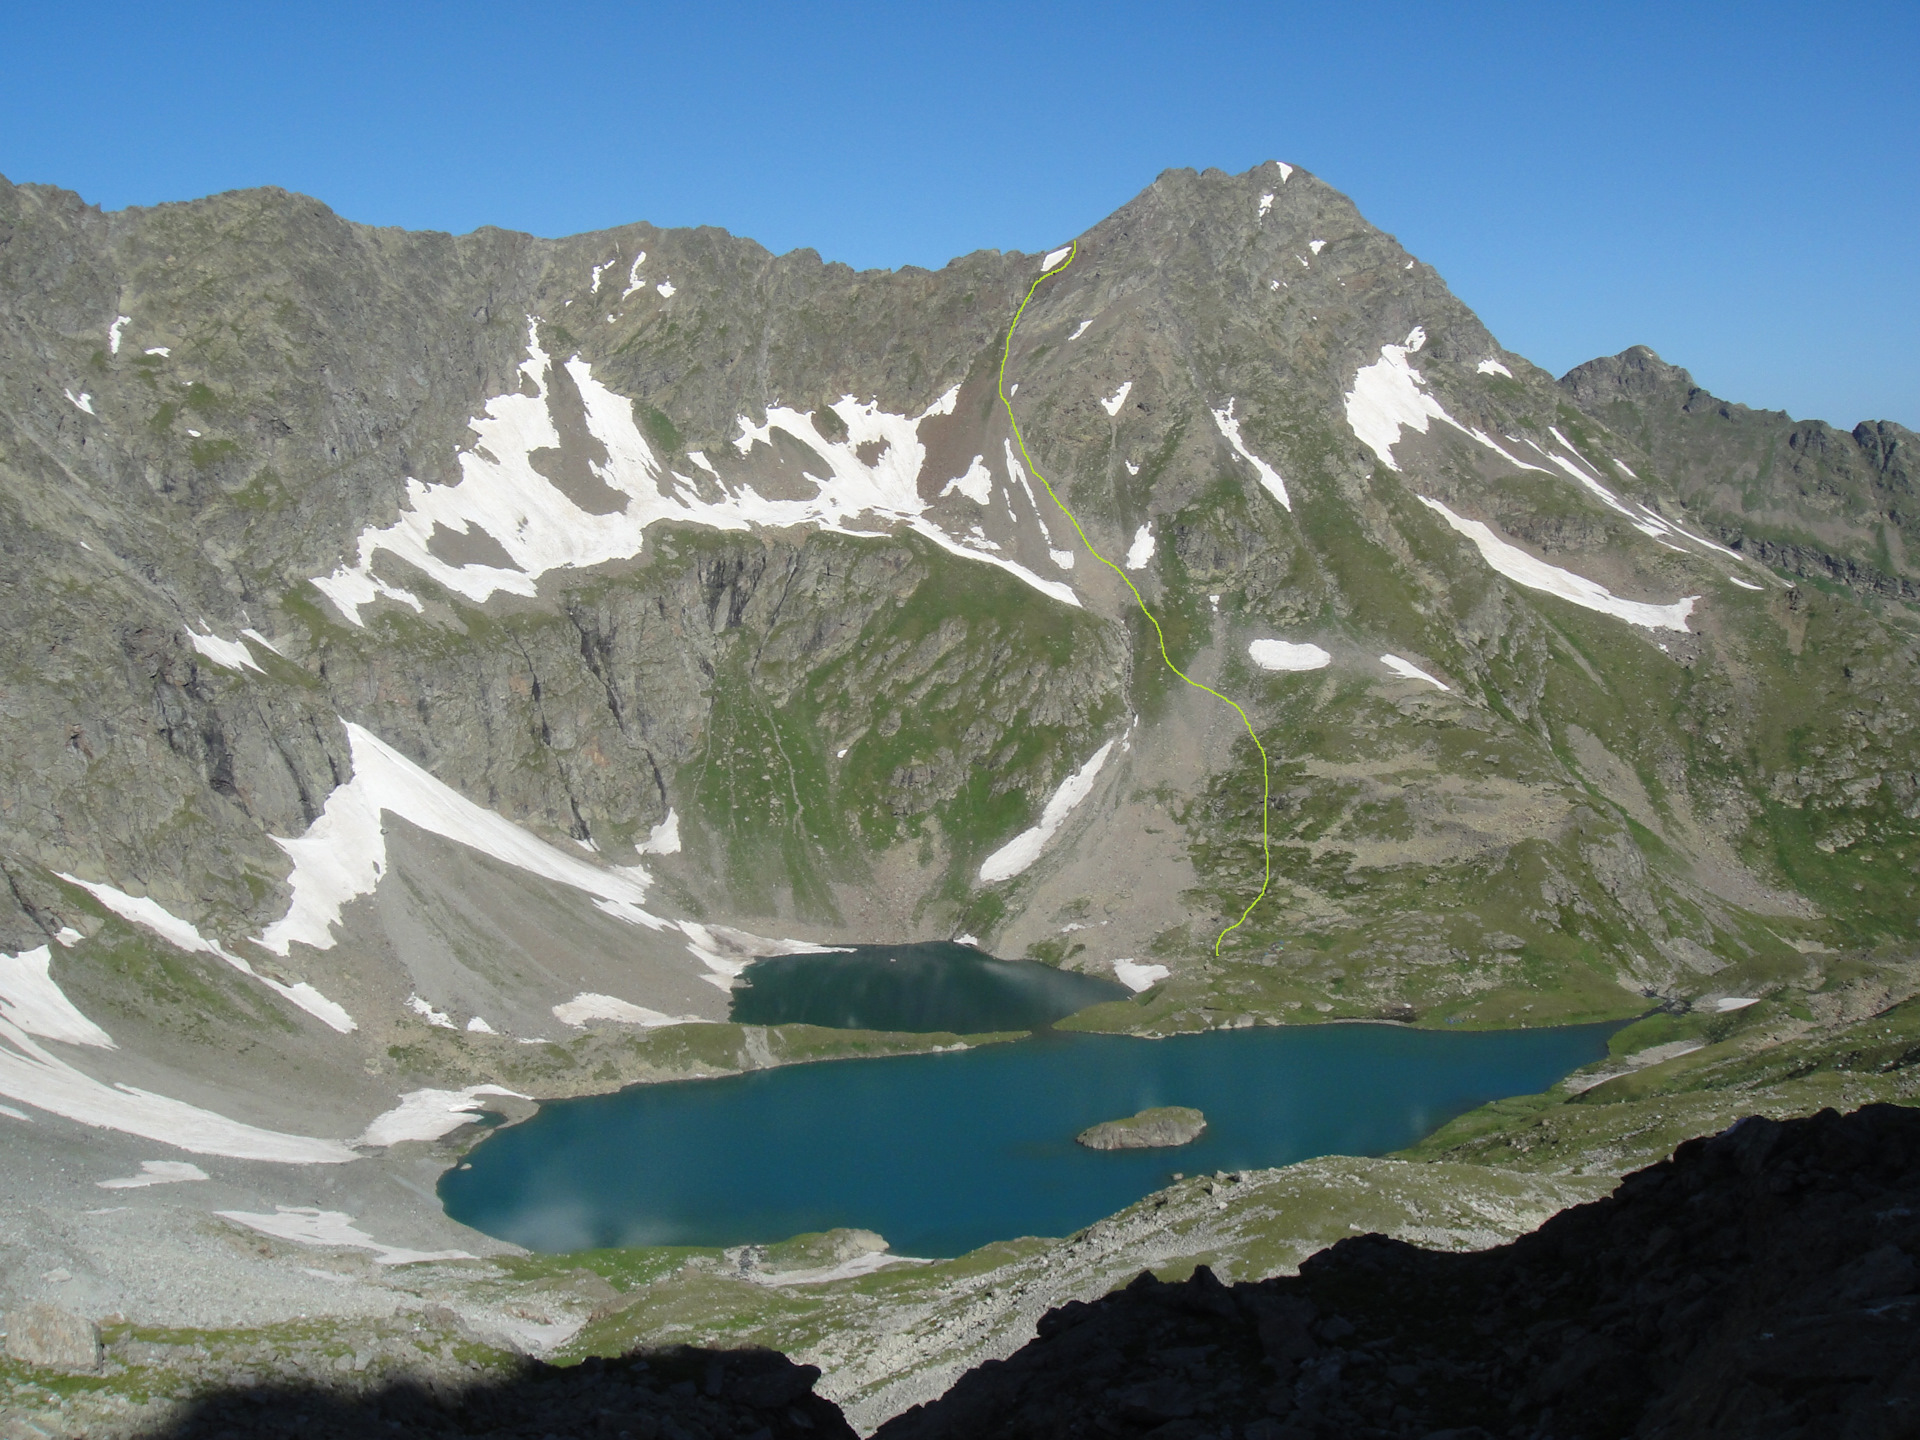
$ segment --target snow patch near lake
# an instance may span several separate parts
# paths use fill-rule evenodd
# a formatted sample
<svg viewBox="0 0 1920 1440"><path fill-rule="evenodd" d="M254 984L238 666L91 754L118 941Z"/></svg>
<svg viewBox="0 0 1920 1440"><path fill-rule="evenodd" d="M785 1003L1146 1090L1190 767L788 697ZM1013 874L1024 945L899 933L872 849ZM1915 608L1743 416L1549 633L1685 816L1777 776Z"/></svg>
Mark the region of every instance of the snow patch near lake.
<svg viewBox="0 0 1920 1440"><path fill-rule="evenodd" d="M365 1249L375 1253L375 1265L383 1266L477 1258L461 1250L425 1252L383 1244L355 1226L353 1217L343 1212L324 1211L316 1208L277 1206L273 1214L232 1211L215 1211L219 1216L274 1237L316 1247Z"/></svg>
<svg viewBox="0 0 1920 1440"><path fill-rule="evenodd" d="M12 955L0 953L0 1016L26 1033L71 1044L109 1049L118 1048L107 1033L75 1007L50 975L51 949L46 944Z"/></svg>
<svg viewBox="0 0 1920 1440"><path fill-rule="evenodd" d="M197 1153L292 1164L337 1164L359 1158L343 1142L281 1133L244 1124L207 1110L122 1083L110 1087L51 1054L11 1021L0 1019L0 1095L84 1125L115 1130Z"/></svg>
<svg viewBox="0 0 1920 1440"><path fill-rule="evenodd" d="M1430 674L1397 655L1389 654L1381 654L1380 660L1387 668L1403 678L1423 681L1444 692L1450 692L1451 687Z"/></svg>
<svg viewBox="0 0 1920 1440"><path fill-rule="evenodd" d="M1225 408L1210 410L1217 428L1236 453L1254 467L1262 484L1285 509L1292 510L1284 479L1272 467L1253 453L1246 445L1241 435L1240 422L1234 415L1235 400L1230 398Z"/></svg>
<svg viewBox="0 0 1920 1440"><path fill-rule="evenodd" d="M1689 596L1667 605L1621 599L1594 581L1549 564L1498 538L1485 523L1461 517L1440 501L1421 496L1420 501L1441 515L1452 528L1472 540L1491 569L1524 587L1550 594L1588 609L1613 616L1643 628L1688 631L1687 618L1699 596Z"/></svg>
<svg viewBox="0 0 1920 1440"><path fill-rule="evenodd" d="M205 658L220 666L236 671L247 669L263 674L264 670L253 658L244 642L226 640L209 631L205 634L197 633L189 626L186 633L193 649Z"/></svg>
<svg viewBox="0 0 1920 1440"><path fill-rule="evenodd" d="M1090 794L1097 776L1116 743L1108 740L1081 768L1063 781L1045 807L1039 824L1023 832L988 857L980 867L979 875L982 883L995 883L1012 878L1031 866L1074 808Z"/></svg>
<svg viewBox="0 0 1920 1440"><path fill-rule="evenodd" d="M1142 524L1136 531L1126 557L1125 564L1127 569L1137 571L1143 568L1151 561L1156 549L1156 541L1150 524Z"/></svg>
<svg viewBox="0 0 1920 1440"><path fill-rule="evenodd" d="M1117 959L1111 963L1116 979L1134 993L1141 993L1158 983L1170 977L1170 970L1162 964L1140 962L1130 959Z"/></svg>
<svg viewBox="0 0 1920 1440"><path fill-rule="evenodd" d="M197 1182L207 1182L210 1178L206 1172L190 1161L142 1161L140 1174L130 1177L112 1179L95 1182L97 1187L112 1190L145 1188L166 1184Z"/></svg>
<svg viewBox="0 0 1920 1440"><path fill-rule="evenodd" d="M152 933L178 949L191 953L211 954L341 1033L351 1033L358 1028L350 1013L305 981L289 985L257 972L252 965L217 942L206 938L189 922L174 915L149 897L135 897L104 883L86 881L60 871L60 878L85 890L121 918Z"/></svg>
<svg viewBox="0 0 1920 1440"><path fill-rule="evenodd" d="M1267 638L1252 641L1248 648L1249 655L1260 668L1275 672L1310 671L1327 667L1331 661L1331 654L1319 646L1309 643L1296 643Z"/></svg>
<svg viewBox="0 0 1920 1440"><path fill-rule="evenodd" d="M496 1085L482 1084L458 1090L422 1089L403 1094L398 1105L374 1118L355 1143L365 1146L388 1146L405 1141L432 1141L474 1121L484 1109L478 1097L492 1095L526 1099L524 1095Z"/></svg>
<svg viewBox="0 0 1920 1440"><path fill-rule="evenodd" d="M1099 402L1110 418L1115 417L1124 404L1133 386L1133 382L1129 380L1122 383L1112 396L1100 400Z"/></svg>
<svg viewBox="0 0 1920 1440"><path fill-rule="evenodd" d="M300 838L272 837L294 862L288 913L255 939L263 948L285 957L295 941L320 950L332 949L344 905L375 890L388 863L382 817L388 811L415 825L519 869L590 895L603 913L659 931L669 923L643 910L652 877L641 867L601 868L556 848L491 810L472 803L360 726L343 721L349 740L354 775L331 793L320 816Z"/></svg>
<svg viewBox="0 0 1920 1440"><path fill-rule="evenodd" d="M563 1023L576 1028L583 1027L591 1020L607 1020L649 1028L681 1024L706 1023L696 1016L673 1016L611 996L597 993L581 993L571 1000L552 1007L552 1014Z"/></svg>

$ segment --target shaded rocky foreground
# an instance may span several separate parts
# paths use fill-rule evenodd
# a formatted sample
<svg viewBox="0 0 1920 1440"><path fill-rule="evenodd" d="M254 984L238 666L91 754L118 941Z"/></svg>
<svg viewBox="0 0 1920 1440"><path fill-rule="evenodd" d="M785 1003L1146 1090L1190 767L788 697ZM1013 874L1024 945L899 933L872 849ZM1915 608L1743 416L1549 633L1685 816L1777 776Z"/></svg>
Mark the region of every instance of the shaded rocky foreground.
<svg viewBox="0 0 1920 1440"><path fill-rule="evenodd" d="M1146 1275L1103 1299L1050 1312L1021 1352L968 1373L942 1398L892 1419L879 1433L883 1440L1154 1435L1169 1440L1304 1440L1308 1437L1500 1437L1723 1436L1877 1440L1920 1435L1920 1111L1881 1105L1780 1123L1754 1117L1627 1178L1611 1198L1566 1211L1514 1244L1475 1254L1434 1253L1372 1235L1347 1240L1305 1262L1301 1275L1227 1287L1202 1267L1187 1283L1163 1284ZM817 1372L765 1351L711 1352L680 1349L561 1369L530 1363L517 1376L440 1393L398 1385L361 1393L280 1390L206 1398L164 1432L168 1437L426 1435L710 1437L851 1435L841 1415L810 1389Z"/></svg>

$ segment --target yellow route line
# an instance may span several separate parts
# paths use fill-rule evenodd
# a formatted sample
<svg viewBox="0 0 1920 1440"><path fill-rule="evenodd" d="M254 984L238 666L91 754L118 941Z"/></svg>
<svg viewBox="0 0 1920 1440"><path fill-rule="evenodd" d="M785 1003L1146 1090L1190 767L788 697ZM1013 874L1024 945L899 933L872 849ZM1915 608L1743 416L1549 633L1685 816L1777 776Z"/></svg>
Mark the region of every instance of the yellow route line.
<svg viewBox="0 0 1920 1440"><path fill-rule="evenodd" d="M1132 594L1141 612L1155 629L1163 662L1181 681L1224 702L1237 713L1261 757L1263 773L1262 842L1265 872L1260 890L1235 922L1225 928L1215 940L1214 953L1218 955L1225 935L1238 928L1265 895L1271 883L1270 820L1270 766L1268 756L1243 708L1230 698L1185 674L1168 656L1162 627L1124 570L1103 555L1090 541L1079 521L1035 465L1027 449L1006 388L1006 372L1015 331L1027 305L1043 281L1063 272L1077 257L1077 240L1072 246L1067 260L1043 273L1032 282L1007 331L999 372L999 396L1023 459L1032 475L1040 480L1052 500L1073 527L1087 551L1119 577Z"/></svg>

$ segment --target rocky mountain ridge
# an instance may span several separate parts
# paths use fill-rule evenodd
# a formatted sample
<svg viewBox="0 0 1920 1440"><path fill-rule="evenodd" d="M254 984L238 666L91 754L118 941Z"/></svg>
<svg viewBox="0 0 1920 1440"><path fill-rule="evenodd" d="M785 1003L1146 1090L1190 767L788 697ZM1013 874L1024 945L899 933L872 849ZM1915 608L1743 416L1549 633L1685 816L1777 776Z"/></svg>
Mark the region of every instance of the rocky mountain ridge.
<svg viewBox="0 0 1920 1440"><path fill-rule="evenodd" d="M47 187L0 185L0 714L0 1084L8 1123L107 1149L137 1142L248 1168L249 1214L321 1199L454 1134L487 1105L958 1037L840 1036L726 1023L732 983L753 958L842 941L972 937L992 951L1116 976L1138 993L1072 1023L1145 1033L1333 1018L1486 1026L1797 1005L1849 956L1912 945L1920 799L1916 633L1902 556L1912 438L1885 424L1853 436L1706 403L1680 373L1633 352L1556 380L1500 347L1436 274L1310 173L1273 162L1239 176L1171 171L1061 256L978 253L935 272L860 273L715 232L633 227L561 240L374 231L275 190L106 215ZM1019 296L1048 270L1013 344L1006 378L1036 465L1156 611L1175 662L1244 705L1273 757L1271 794L1230 710L1170 679L1147 627L1012 450L995 379ZM1264 875L1268 836L1275 885L1217 956L1211 942ZM413 1249L457 1248L425 1217ZM1802 574L1788 545L1840 566Z"/></svg>

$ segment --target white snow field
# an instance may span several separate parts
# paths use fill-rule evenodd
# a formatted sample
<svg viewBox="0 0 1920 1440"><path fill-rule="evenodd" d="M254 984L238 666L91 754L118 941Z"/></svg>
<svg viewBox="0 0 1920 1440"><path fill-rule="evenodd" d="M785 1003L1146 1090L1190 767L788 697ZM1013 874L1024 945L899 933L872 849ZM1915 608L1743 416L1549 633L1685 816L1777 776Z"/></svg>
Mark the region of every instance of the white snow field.
<svg viewBox="0 0 1920 1440"><path fill-rule="evenodd" d="M707 1023L696 1016L673 1016L611 996L597 993L580 993L571 1000L552 1007L552 1014L563 1023L575 1028L583 1028L590 1020L601 1019L649 1028L692 1023Z"/></svg>
<svg viewBox="0 0 1920 1440"><path fill-rule="evenodd" d="M1150 562L1156 550L1156 541L1150 524L1142 524L1136 531L1125 560L1126 568L1137 572Z"/></svg>
<svg viewBox="0 0 1920 1440"><path fill-rule="evenodd" d="M591 462L598 480L627 497L620 510L598 515L578 507L532 466L531 453L562 444L550 408L551 357L538 345L537 328L530 321L527 359L518 367L535 394L519 390L492 398L483 416L469 423L478 443L458 455L461 479L450 486L430 486L409 478L400 516L392 525L361 532L354 561L313 582L348 620L363 625L362 609L382 597L422 610L419 596L374 574L375 561L383 553L408 564L451 592L477 602L497 593L536 595L540 577L556 569L587 567L639 555L647 527L665 519L729 530L799 526L871 538L903 525L960 557L1003 569L1061 604L1080 605L1072 588L964 543L935 524L917 487L926 452L917 429L927 418L952 413L957 385L913 418L846 396L829 407L848 430L843 439L828 439L810 413L772 405L759 425L741 415L733 444L744 457L779 429L815 452L825 474L805 473L816 494L783 501L760 496L750 483L720 482L721 498L705 500L692 480L665 468L635 424L631 401L595 380L590 364L575 357L563 366L584 400L586 428L607 451L607 463ZM429 549L438 526L456 534L489 536L505 554L507 564L452 564ZM858 452L877 443L881 449L870 465Z"/></svg>
<svg viewBox="0 0 1920 1440"><path fill-rule="evenodd" d="M1332 657L1328 651L1312 643L1296 643L1267 638L1252 641L1247 649L1250 657L1261 669L1277 672L1318 670L1329 665Z"/></svg>
<svg viewBox="0 0 1920 1440"><path fill-rule="evenodd" d="M1116 743L1109 740L1078 770L1061 783L1045 807L1039 824L1023 832L987 857L978 871L983 883L996 883L1016 876L1031 866L1074 808L1090 794L1097 776Z"/></svg>
<svg viewBox="0 0 1920 1440"><path fill-rule="evenodd" d="M1100 400L1100 405L1110 418L1115 417L1123 406L1133 386L1133 380L1127 380L1120 385L1113 395Z"/></svg>

